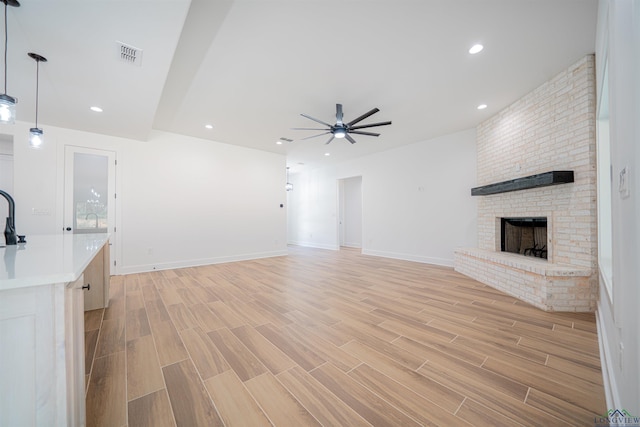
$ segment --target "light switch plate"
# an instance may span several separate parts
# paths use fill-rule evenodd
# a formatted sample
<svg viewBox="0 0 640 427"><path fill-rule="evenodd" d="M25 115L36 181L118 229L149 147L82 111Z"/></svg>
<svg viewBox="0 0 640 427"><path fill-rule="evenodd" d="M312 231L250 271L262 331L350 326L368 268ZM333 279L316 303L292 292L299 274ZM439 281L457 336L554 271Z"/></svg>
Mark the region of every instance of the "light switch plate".
<svg viewBox="0 0 640 427"><path fill-rule="evenodd" d="M630 179L629 174L629 169L627 165L619 172L619 183L618 188L621 198L626 198L630 196L629 183Z"/></svg>

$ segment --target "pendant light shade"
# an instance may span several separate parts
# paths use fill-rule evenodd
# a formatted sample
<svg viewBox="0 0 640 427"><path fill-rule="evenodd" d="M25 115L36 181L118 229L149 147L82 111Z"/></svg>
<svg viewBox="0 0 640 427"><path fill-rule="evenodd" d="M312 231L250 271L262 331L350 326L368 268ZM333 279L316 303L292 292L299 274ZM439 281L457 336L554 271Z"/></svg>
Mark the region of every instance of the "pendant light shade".
<svg viewBox="0 0 640 427"><path fill-rule="evenodd" d="M15 124L15 108L17 101L16 99L8 95L4 94L0 94L0 123L5 124Z"/></svg>
<svg viewBox="0 0 640 427"><path fill-rule="evenodd" d="M35 120L35 127L30 128L29 144L31 148L37 149L41 147L44 141L43 138L43 129L38 128L39 86L39 62L47 62L46 58L38 54L30 52L28 56L35 60L37 65L36 80L36 97Z"/></svg>
<svg viewBox="0 0 640 427"><path fill-rule="evenodd" d="M17 99L7 94L7 56L8 40L7 17L7 10L8 6L19 7L20 5L17 0L0 0L4 5L4 81L4 93L0 94L0 123L5 124L15 124L15 108L17 101Z"/></svg>
<svg viewBox="0 0 640 427"><path fill-rule="evenodd" d="M36 149L41 148L43 141L44 143L43 136L43 130L38 128L30 128L29 144L31 148L32 148Z"/></svg>

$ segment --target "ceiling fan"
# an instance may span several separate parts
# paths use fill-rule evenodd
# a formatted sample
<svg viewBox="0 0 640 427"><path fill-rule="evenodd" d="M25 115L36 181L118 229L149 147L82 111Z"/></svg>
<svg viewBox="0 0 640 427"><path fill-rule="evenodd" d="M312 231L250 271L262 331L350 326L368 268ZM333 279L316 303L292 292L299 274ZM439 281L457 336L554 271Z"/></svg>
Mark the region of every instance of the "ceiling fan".
<svg viewBox="0 0 640 427"><path fill-rule="evenodd" d="M379 137L380 134L371 132L362 131L361 129L392 124L392 122L388 121L362 125L355 125L365 119L378 112L379 108L375 108L351 121L344 124L343 117L342 104L336 104L336 123L333 125L322 121L305 114L301 114L302 116L328 127L324 129L312 128L293 128L293 130L323 130L327 132L303 138L304 139L308 139L328 134L331 134L331 138L324 144L328 144L332 142L334 138L345 138L352 144L356 143L356 140L351 137L350 134L355 134Z"/></svg>

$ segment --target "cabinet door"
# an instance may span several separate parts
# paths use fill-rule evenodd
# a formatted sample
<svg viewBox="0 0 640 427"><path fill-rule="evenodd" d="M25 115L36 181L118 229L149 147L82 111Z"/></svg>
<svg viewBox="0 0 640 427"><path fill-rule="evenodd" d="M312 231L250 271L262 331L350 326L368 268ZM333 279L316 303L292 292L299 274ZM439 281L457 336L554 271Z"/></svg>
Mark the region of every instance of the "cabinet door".
<svg viewBox="0 0 640 427"><path fill-rule="evenodd" d="M85 403L85 369L84 346L84 296L83 292L84 276L81 276L76 282L68 285L65 291L65 328L66 338L65 343L66 361L67 407L68 425L75 426L86 426Z"/></svg>
<svg viewBox="0 0 640 427"><path fill-rule="evenodd" d="M104 293L104 263L103 261L105 248L104 246L87 267L84 272L84 282L85 286L89 285L91 287L84 290L84 310L92 310L106 307L105 306Z"/></svg>
<svg viewBox="0 0 640 427"><path fill-rule="evenodd" d="M64 390L64 381L59 382L60 360L64 362L64 351L58 351L58 337L63 338L64 328L62 308L64 304L64 284L56 285L22 288L0 292L0 426L13 426L64 425L66 417L64 396L59 395L59 390ZM61 308L58 318L57 306Z"/></svg>

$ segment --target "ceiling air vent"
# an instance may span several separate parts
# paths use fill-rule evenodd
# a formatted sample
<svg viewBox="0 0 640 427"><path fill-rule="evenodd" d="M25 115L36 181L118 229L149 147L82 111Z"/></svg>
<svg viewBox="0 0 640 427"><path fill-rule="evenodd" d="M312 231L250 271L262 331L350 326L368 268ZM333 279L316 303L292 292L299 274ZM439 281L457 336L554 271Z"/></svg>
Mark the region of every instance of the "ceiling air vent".
<svg viewBox="0 0 640 427"><path fill-rule="evenodd" d="M293 140L285 137L280 137L280 140L285 142L289 142L289 143L293 142Z"/></svg>
<svg viewBox="0 0 640 427"><path fill-rule="evenodd" d="M132 46L118 41L116 42L118 50L119 59L124 62L134 65L141 66L143 50Z"/></svg>

